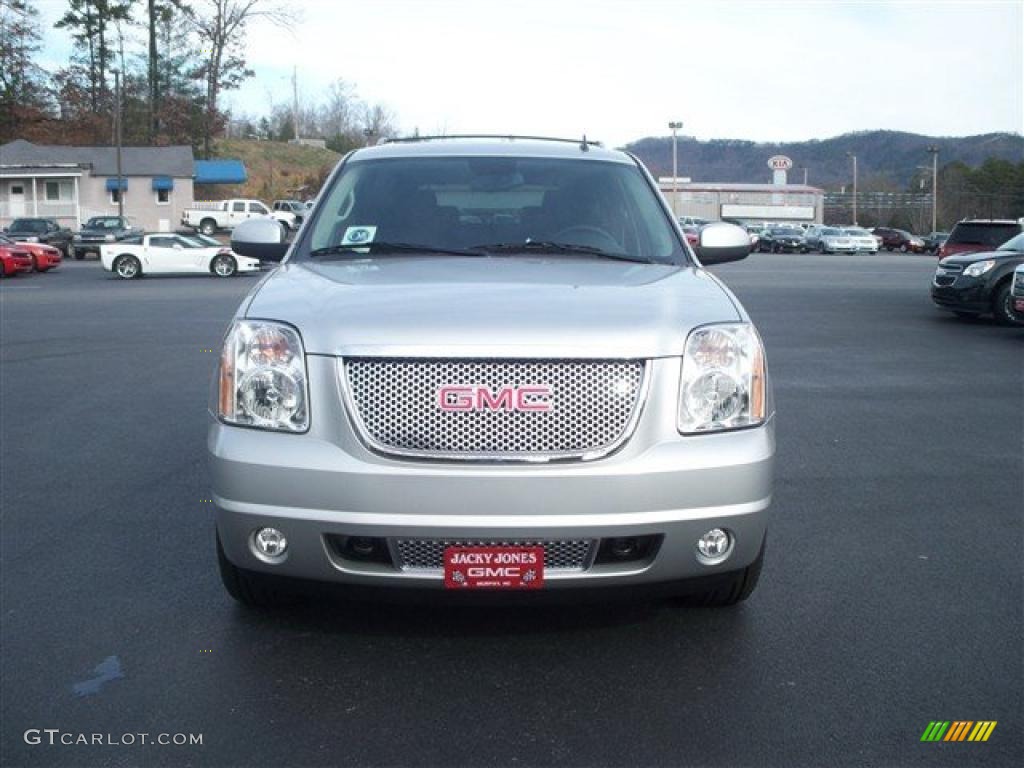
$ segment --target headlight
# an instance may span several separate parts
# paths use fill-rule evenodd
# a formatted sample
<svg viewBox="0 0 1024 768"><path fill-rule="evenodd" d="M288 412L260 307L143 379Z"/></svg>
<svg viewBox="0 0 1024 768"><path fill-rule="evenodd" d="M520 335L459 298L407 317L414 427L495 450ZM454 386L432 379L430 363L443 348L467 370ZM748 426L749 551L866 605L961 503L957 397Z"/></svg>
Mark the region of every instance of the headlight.
<svg viewBox="0 0 1024 768"><path fill-rule="evenodd" d="M76 241L81 241L82 237L80 234L76 234L73 236L73 240Z"/></svg>
<svg viewBox="0 0 1024 768"><path fill-rule="evenodd" d="M238 320L230 328L225 339L220 362L218 412L220 418L227 423L260 428L304 433L309 427L308 392L304 351L300 336L293 328L276 322L257 320Z"/></svg>
<svg viewBox="0 0 1024 768"><path fill-rule="evenodd" d="M963 275L970 277L979 277L992 269L995 265L995 260L991 259L977 262L970 265L964 270Z"/></svg>
<svg viewBox="0 0 1024 768"><path fill-rule="evenodd" d="M703 326L693 331L687 339L683 358L678 413L678 428L683 434L705 433L753 426L764 422L766 406L765 367L763 345L753 325L744 323Z"/></svg>

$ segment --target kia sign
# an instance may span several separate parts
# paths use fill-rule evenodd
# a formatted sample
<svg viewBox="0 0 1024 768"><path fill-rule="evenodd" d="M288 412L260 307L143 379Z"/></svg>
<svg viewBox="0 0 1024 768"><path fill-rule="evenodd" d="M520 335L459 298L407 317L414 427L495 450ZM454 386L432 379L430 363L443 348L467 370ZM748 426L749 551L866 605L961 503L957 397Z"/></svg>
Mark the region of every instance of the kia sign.
<svg viewBox="0 0 1024 768"><path fill-rule="evenodd" d="M780 155L777 155L770 158L767 162L768 165L771 169L776 171L783 170L783 171L792 169L793 163L789 157Z"/></svg>

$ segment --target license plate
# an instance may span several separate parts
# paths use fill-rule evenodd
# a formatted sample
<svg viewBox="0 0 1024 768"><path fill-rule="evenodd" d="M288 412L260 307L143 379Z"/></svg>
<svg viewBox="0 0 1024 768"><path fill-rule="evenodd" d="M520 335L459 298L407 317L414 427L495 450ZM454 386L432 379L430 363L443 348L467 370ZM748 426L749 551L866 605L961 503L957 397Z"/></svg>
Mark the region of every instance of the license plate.
<svg viewBox="0 0 1024 768"><path fill-rule="evenodd" d="M447 547L444 552L444 584L447 589L540 589L544 584L544 548L540 546L511 547L497 546L493 547Z"/></svg>

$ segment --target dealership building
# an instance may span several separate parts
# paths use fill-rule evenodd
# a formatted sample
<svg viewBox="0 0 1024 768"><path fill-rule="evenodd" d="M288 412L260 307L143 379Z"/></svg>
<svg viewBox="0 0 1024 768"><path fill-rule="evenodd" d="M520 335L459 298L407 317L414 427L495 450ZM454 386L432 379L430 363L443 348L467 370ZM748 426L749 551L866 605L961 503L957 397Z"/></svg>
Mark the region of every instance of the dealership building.
<svg viewBox="0 0 1024 768"><path fill-rule="evenodd" d="M803 184L788 184L787 171L792 168L792 161L782 155L769 158L768 165L773 171L773 183L719 183L693 182L689 179L658 178L658 183L663 195L678 217L689 216L713 220L735 219L750 222L822 223L824 210L824 190Z"/></svg>

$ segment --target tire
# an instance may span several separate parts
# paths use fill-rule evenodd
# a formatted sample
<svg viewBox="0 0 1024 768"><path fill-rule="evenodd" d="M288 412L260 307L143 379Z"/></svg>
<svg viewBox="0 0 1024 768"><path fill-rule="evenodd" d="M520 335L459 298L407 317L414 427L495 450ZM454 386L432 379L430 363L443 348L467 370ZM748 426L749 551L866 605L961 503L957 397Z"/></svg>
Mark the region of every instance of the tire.
<svg viewBox="0 0 1024 768"><path fill-rule="evenodd" d="M748 567L725 575L711 587L686 596L681 599L683 603L690 606L709 607L726 607L735 605L745 600L751 595L758 584L763 565L766 543L766 539L762 544L758 556Z"/></svg>
<svg viewBox="0 0 1024 768"><path fill-rule="evenodd" d="M32 271L38 273L45 271L40 269L37 257L33 255L32 260Z"/></svg>
<svg viewBox="0 0 1024 768"><path fill-rule="evenodd" d="M904 243L899 246L899 250L901 253L905 253L909 250L907 244Z"/></svg>
<svg viewBox="0 0 1024 768"><path fill-rule="evenodd" d="M1010 326L1024 326L1024 314L1017 313L1013 308L1013 298L1011 294L1011 280L1006 280L997 289L993 300L992 309L996 322L1001 325Z"/></svg>
<svg viewBox="0 0 1024 768"><path fill-rule="evenodd" d="M206 236L213 236L217 230L217 225L215 219L206 218L201 221L199 227L199 231Z"/></svg>
<svg viewBox="0 0 1024 768"><path fill-rule="evenodd" d="M84 260L85 253L73 247L71 247L69 251L69 258L73 258L75 260Z"/></svg>
<svg viewBox="0 0 1024 768"><path fill-rule="evenodd" d="M825 243L823 241L819 243L819 252L823 255L828 253Z"/></svg>
<svg viewBox="0 0 1024 768"><path fill-rule="evenodd" d="M225 554L218 533L216 543L219 573L224 588L232 598L245 607L256 609L268 609L287 606L298 601L297 594L287 588L288 582L282 578L253 572L237 567L228 560Z"/></svg>
<svg viewBox="0 0 1024 768"><path fill-rule="evenodd" d="M237 263L233 256L225 254L217 254L211 263L211 272L218 277L226 278L234 276L237 271Z"/></svg>
<svg viewBox="0 0 1024 768"><path fill-rule="evenodd" d="M142 271L140 262L135 256L128 254L124 254L117 257L114 261L112 265L113 272L121 279L136 279L142 275Z"/></svg>
<svg viewBox="0 0 1024 768"><path fill-rule="evenodd" d="M288 237L292 231L288 225L284 222L279 222L282 232L282 240L287 242Z"/></svg>

